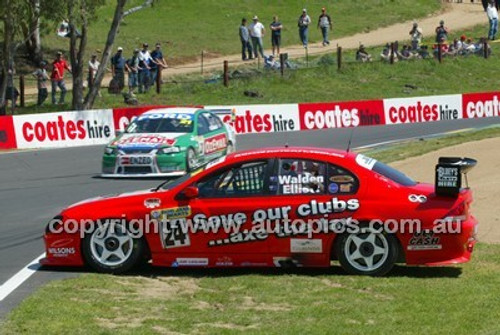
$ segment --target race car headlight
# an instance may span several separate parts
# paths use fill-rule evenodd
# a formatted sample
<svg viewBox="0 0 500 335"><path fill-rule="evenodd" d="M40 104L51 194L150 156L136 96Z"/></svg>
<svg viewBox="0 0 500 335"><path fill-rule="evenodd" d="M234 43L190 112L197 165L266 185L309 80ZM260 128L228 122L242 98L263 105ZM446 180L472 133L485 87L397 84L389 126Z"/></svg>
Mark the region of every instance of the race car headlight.
<svg viewBox="0 0 500 335"><path fill-rule="evenodd" d="M180 152L180 148L176 146L174 146L170 147L160 148L157 152L157 154L163 154L178 153Z"/></svg>
<svg viewBox="0 0 500 335"><path fill-rule="evenodd" d="M113 147L106 147L104 151L106 153L104 154L111 155L116 155L117 153L117 148Z"/></svg>

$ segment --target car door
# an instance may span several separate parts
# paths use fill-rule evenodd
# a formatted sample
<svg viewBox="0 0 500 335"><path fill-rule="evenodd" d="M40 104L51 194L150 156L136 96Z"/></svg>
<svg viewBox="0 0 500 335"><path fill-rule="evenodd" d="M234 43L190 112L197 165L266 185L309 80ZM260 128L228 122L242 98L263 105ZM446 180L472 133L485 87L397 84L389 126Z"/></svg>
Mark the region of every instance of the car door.
<svg viewBox="0 0 500 335"><path fill-rule="evenodd" d="M338 229L337 222L343 224L359 208L359 202L356 196L359 185L359 181L353 173L339 166L323 161L310 160L298 158L283 158L277 159L270 177L270 189L276 192L270 198L269 203L278 208L288 207L289 216L284 220L271 222L274 233L268 238L269 250L274 257L275 266L281 266L293 264L297 266L329 266L329 250L334 236L332 232L333 228Z"/></svg>
<svg viewBox="0 0 500 335"><path fill-rule="evenodd" d="M218 117L207 111L203 111L198 116L198 135L202 137L203 142L201 155L199 160L205 163L221 156L225 153L228 143L228 138L226 132L222 123Z"/></svg>
<svg viewBox="0 0 500 335"><path fill-rule="evenodd" d="M267 180L272 161L264 159L249 161L221 169L205 177L194 184L199 190L199 196L182 204L189 207L193 230L190 234L190 245L189 252L200 254L222 254L226 255L241 254L264 255L268 253L267 242L267 234L260 232L253 232L252 223L254 212L263 206L267 201L269 193Z"/></svg>

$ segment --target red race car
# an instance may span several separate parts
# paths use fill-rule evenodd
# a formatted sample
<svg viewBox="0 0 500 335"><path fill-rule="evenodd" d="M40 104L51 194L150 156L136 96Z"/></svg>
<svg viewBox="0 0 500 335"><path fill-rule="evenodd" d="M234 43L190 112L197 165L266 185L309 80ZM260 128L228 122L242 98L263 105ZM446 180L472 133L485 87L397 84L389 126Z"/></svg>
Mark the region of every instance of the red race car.
<svg viewBox="0 0 500 335"><path fill-rule="evenodd" d="M396 264L439 266L466 262L470 259L475 241L477 221L468 211L473 198L471 190L462 186L462 176L476 164L476 160L465 158L441 158L436 166L436 185L418 183L387 165L360 154L330 149L310 148L270 148L233 153L183 177L167 182L154 189L87 200L71 206L48 223L45 234L46 258L40 261L43 265L66 266L89 265L99 272L123 273L141 262L151 261L153 266L176 267L327 267L335 260L350 274L385 275Z"/></svg>

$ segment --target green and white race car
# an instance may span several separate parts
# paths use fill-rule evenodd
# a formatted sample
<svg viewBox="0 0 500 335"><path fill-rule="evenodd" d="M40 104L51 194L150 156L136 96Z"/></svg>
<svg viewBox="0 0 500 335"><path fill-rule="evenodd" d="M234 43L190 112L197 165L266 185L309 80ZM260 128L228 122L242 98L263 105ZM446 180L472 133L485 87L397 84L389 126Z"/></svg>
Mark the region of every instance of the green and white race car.
<svg viewBox="0 0 500 335"><path fill-rule="evenodd" d="M218 116L207 110L192 108L164 108L149 111L140 115L119 135L105 148L102 164L102 177L145 177L168 176L180 176L207 163L212 160L228 154L235 150L236 144L235 133L231 126L223 123Z"/></svg>

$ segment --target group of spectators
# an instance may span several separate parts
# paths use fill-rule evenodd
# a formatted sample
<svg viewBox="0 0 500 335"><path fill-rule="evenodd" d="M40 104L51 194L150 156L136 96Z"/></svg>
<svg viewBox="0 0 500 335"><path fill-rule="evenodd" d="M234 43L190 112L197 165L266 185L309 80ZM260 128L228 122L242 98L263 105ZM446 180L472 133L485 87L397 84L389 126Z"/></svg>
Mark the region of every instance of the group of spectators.
<svg viewBox="0 0 500 335"><path fill-rule="evenodd" d="M144 43L142 49L135 49L131 57L127 59L123 56L123 47L118 47L116 54L111 58L111 69L113 78L110 84L110 91L113 93L120 93L125 86L125 73L128 73L128 85L129 93L135 94L138 87L139 94L147 92L157 79L158 73L163 69L168 67L167 63L163 55L160 42L155 44L155 49L150 53L148 43Z"/></svg>
<svg viewBox="0 0 500 335"><path fill-rule="evenodd" d="M242 46L242 60L250 60L259 57L265 58L264 53L263 38L265 34L265 28L256 14L252 19L252 23L247 27L247 19L243 17L239 30L239 35ZM272 21L269 26L271 33L272 55L280 54L281 36L283 25L279 20L278 16L274 16ZM297 21L299 36L301 42L304 48L308 48L308 41L309 27L312 21L305 8L304 8ZM323 46L329 45L328 31L332 29L332 21L330 17L326 12L326 8L322 8L317 25L318 29L321 29L323 38Z"/></svg>
<svg viewBox="0 0 500 335"><path fill-rule="evenodd" d="M489 48L485 51L489 54L491 50L486 38L481 38L476 42L464 35L449 41L449 30L445 25L442 19L439 24L435 29L435 42L430 49L428 45L422 44L423 37L424 37L422 29L418 25L418 23L414 23L409 33L411 40L411 44L404 44L401 49L397 40L392 45L388 43L384 46L380 56L381 60L387 62L394 62L415 59L421 59L443 57L464 56L473 54L484 55L485 47ZM356 52L356 60L363 62L367 62L372 61L372 57L362 44ZM491 34L491 29L489 39L492 40L496 38L496 29ZM490 3L492 8L496 10L492 0Z"/></svg>
<svg viewBox="0 0 500 335"><path fill-rule="evenodd" d="M119 93L125 88L125 73L128 73L128 83L129 93L135 94L138 87L139 93L146 93L156 80L160 68L167 68L168 66L162 52L160 43L156 43L155 50L150 53L148 49L148 44L144 42L142 50L135 49L131 57L127 59L123 56L123 48L119 46L116 53L111 59L111 65L112 79L110 85L110 93ZM51 81L51 90L52 104L64 104L67 91L64 78L65 71L71 72L71 68L65 59L62 52L57 52L55 60L51 64L51 74L48 73L48 63L45 61L41 61L38 68L32 73L37 81L38 96L37 105L40 106L44 103L48 96L48 82ZM92 54L88 64L88 86L90 87L101 64L97 59L97 54ZM8 82L7 99L12 100L14 105L19 94L13 84L13 78L14 70L10 68L8 74L10 79ZM57 100L57 89L60 89L60 96Z"/></svg>

